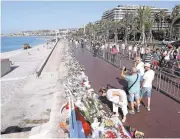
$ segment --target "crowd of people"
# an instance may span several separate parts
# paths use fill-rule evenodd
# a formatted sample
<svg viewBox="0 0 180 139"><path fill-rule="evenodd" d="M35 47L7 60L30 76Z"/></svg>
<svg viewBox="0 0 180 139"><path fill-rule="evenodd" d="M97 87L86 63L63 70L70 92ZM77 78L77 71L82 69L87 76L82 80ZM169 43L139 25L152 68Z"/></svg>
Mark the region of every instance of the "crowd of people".
<svg viewBox="0 0 180 139"><path fill-rule="evenodd" d="M121 78L123 78L127 81L128 85L128 88L124 90L122 89L110 89L102 88L99 90L99 94L102 98L102 96L107 97L107 100L112 102L113 104L113 111L114 115L112 116L119 116L118 112L118 108L121 108L123 113L123 117L122 122L125 122L126 120L126 115L128 114L128 110L127 105L128 107L128 101L130 104L129 114L135 114L135 110L136 108L136 112L140 112L140 107L143 96L146 94L147 102L147 111L150 111L151 93L152 88L152 84L154 77L155 73L151 68L151 64L149 63L144 63L142 62L140 57L136 57L135 60L134 66L132 68L128 73L126 69L124 66L120 74L121 76Z"/></svg>
<svg viewBox="0 0 180 139"><path fill-rule="evenodd" d="M101 42L93 42L92 40L91 45L94 51L94 55L96 58L99 51L103 51L111 53L113 56L112 62L113 61L115 61L115 57L117 54L128 55L129 60L134 60L135 57L140 57L144 63L150 63L152 68L154 69L158 69L162 67L166 68L170 68L174 70L176 72L180 72L180 46L176 47L174 47L171 45L165 45L161 48L157 47L156 48L154 44L152 47L149 45L144 45L136 43L133 45L129 44L127 47L123 41L121 45L117 44Z"/></svg>
<svg viewBox="0 0 180 139"><path fill-rule="evenodd" d="M123 67L120 74L121 78L125 79L127 81L128 85L128 86L125 90L121 89L114 89L100 88L99 93L100 98L106 98L106 100L111 102L112 103L114 116L119 116L119 114L118 109L121 108L123 115L122 122L126 122L126 116L128 112L131 114L135 114L136 112L140 112L140 107L142 100L143 96L145 95L147 99L146 109L149 111L151 110L151 97L152 85L154 78L155 74L154 70L159 68L160 67L165 66L165 67L171 63L173 60L174 64L173 62L174 67L180 70L180 47L174 47L170 45L166 46L164 46L160 49L161 48L155 48L155 46L150 47L149 45L145 46L139 45L141 44L136 43L133 45L126 46L124 42L120 45L115 44L111 44L104 42L93 42L93 40L90 44L94 52L94 55L96 58L99 51L108 52L115 56L118 54L127 55L129 59L134 61L134 65L129 72L126 68L127 67ZM79 43L81 45L82 49L87 42L88 41L83 40L82 39ZM130 107L129 112L127 107L129 102ZM103 55L105 54L104 52Z"/></svg>

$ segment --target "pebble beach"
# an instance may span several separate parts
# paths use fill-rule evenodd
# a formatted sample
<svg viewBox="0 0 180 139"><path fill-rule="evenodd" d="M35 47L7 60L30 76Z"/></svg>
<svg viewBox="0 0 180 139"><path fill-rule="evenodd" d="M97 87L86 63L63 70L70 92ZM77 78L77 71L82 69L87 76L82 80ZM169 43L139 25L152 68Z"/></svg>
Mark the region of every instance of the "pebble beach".
<svg viewBox="0 0 180 139"><path fill-rule="evenodd" d="M36 102L36 100L31 100L32 94L30 93L36 93L32 91L34 85L39 85L43 82L39 81L39 82L35 80L36 78L36 71L41 64L48 56L56 42L52 42L47 45L46 43L38 45L30 49L26 50L18 50L2 53L1 54L1 58L9 58L9 59L12 63L11 67L11 71L2 77L1 78L1 116L2 120L1 125L1 131L13 125L17 125L17 126L22 123L23 116L27 115L28 111L26 107L30 107L30 108L34 106L34 104L30 105L30 103ZM51 88L48 90L44 91L44 95L50 91L52 91L55 83L55 81L45 87L47 87ZM51 81L51 79L47 80L44 80L44 82ZM37 115L39 114L38 120L41 115L38 112ZM38 96L37 99L39 99Z"/></svg>

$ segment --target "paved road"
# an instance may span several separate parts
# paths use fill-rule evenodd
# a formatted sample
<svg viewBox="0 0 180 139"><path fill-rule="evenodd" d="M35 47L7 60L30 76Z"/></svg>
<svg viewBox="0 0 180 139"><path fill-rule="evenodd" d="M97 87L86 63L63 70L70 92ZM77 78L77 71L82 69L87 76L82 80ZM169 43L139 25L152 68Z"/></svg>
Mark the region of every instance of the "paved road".
<svg viewBox="0 0 180 139"><path fill-rule="evenodd" d="M170 98L160 93L153 90L152 95L152 100L151 109L152 109L149 113L142 105L140 109L142 111L141 112L135 115L128 115L127 120L125 124L135 128L145 133L146 137L151 138L171 138L169 137L175 138L180 137L180 119L180 112L180 104L176 102ZM123 86L127 84L120 77L119 79L120 73L120 69L116 68L110 64L98 58L94 58L91 53L88 50L80 48L76 51L76 57L79 61L82 65L83 64L86 70L85 73L88 75L89 79L92 83L92 87L97 91L100 87L105 86L108 84L117 88L123 88ZM132 64L127 61L127 65Z"/></svg>

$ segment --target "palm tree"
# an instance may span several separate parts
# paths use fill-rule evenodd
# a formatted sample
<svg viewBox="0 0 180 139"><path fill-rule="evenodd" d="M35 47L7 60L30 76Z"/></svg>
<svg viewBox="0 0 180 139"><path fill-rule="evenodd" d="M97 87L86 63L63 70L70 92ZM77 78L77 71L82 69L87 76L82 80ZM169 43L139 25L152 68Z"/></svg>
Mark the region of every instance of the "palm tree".
<svg viewBox="0 0 180 139"><path fill-rule="evenodd" d="M84 29L83 28L79 28L74 35L74 36L79 37L77 36L82 36L83 35L83 31Z"/></svg>
<svg viewBox="0 0 180 139"><path fill-rule="evenodd" d="M147 21L145 23L145 28L147 29L148 33L148 39L147 39L151 44L152 42L152 37L153 39L152 30L154 22L154 18L152 18L150 13L149 13L146 15L150 17L147 18Z"/></svg>
<svg viewBox="0 0 180 139"><path fill-rule="evenodd" d="M109 32L112 26L110 25L112 25L112 21L110 20L102 20L101 22L102 30L103 28L104 38L105 40L109 41Z"/></svg>
<svg viewBox="0 0 180 139"><path fill-rule="evenodd" d="M122 25L125 29L125 37L124 35L125 44L127 44L128 36L131 31L132 31L133 27L134 17L132 13L130 12L126 12L121 24L121 27Z"/></svg>
<svg viewBox="0 0 180 139"><path fill-rule="evenodd" d="M137 17L134 17L134 22L132 24L132 31L134 39L134 43L136 40L136 32L137 34L139 32L138 28L139 30L139 22Z"/></svg>
<svg viewBox="0 0 180 139"><path fill-rule="evenodd" d="M160 18L159 13L156 13L154 17L154 19L157 25L158 31L159 34L160 22Z"/></svg>
<svg viewBox="0 0 180 139"><path fill-rule="evenodd" d="M138 10L138 16L137 17L139 21L140 31L141 29L141 35L140 39L142 39L142 44L145 44L146 40L145 31L145 26L147 23L151 18L151 8L149 7L142 6L144 7L140 7Z"/></svg>
<svg viewBox="0 0 180 139"><path fill-rule="evenodd" d="M87 24L86 27L86 33L89 37L90 40L92 40L93 32L94 28L94 24L91 22Z"/></svg>
<svg viewBox="0 0 180 139"><path fill-rule="evenodd" d="M162 28L163 21L164 23L164 19L166 12L165 14L165 10L160 10L159 13L159 17L160 19L161 31L163 27Z"/></svg>
<svg viewBox="0 0 180 139"><path fill-rule="evenodd" d="M170 25L172 21L171 15L167 15L167 13L164 18L166 24L167 22L168 26L168 29L166 33L166 37L170 38Z"/></svg>
<svg viewBox="0 0 180 139"><path fill-rule="evenodd" d="M170 39L172 39L173 33L172 34L173 30L173 26L176 21L180 18L180 5L176 5L173 9L171 16L172 21L170 27Z"/></svg>

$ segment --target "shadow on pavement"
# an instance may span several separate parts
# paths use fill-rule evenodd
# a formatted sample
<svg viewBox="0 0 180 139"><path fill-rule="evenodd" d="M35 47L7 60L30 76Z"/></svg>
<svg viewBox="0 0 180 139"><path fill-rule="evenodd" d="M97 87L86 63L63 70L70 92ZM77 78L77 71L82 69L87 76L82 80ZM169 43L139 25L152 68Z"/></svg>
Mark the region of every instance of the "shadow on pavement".
<svg viewBox="0 0 180 139"><path fill-rule="evenodd" d="M21 128L17 126L11 126L7 128L2 132L1 133L1 134L5 134L14 133L23 132L32 131L30 130L34 127L29 127Z"/></svg>

